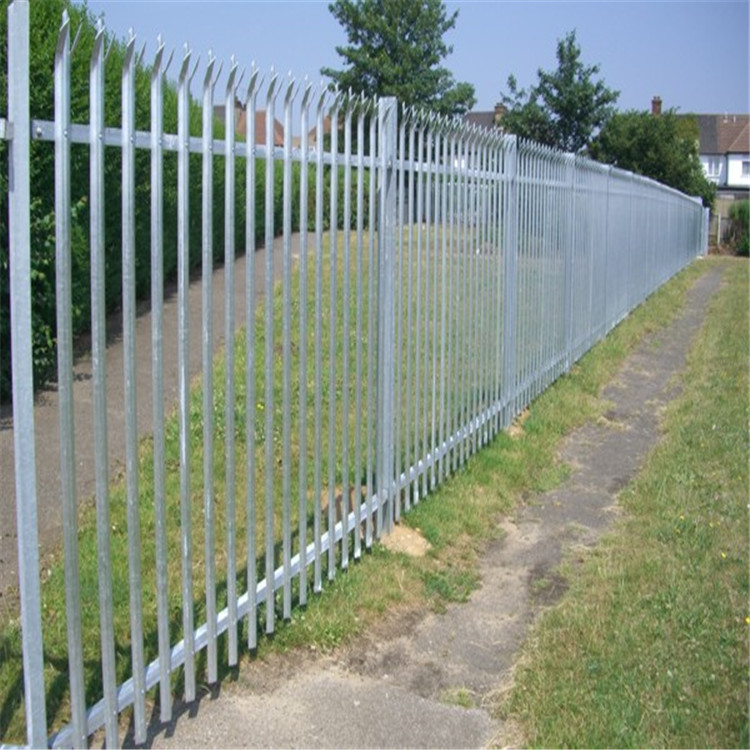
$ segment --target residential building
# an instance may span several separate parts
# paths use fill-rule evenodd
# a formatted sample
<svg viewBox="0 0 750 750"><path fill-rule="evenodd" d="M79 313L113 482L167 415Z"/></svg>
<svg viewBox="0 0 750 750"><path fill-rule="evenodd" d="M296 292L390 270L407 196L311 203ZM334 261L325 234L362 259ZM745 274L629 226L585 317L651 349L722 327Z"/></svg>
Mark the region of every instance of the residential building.
<svg viewBox="0 0 750 750"><path fill-rule="evenodd" d="M717 193L712 210L709 232L710 243L720 245L726 241L726 233L730 225L728 220L730 207L735 200L746 199L750 196L750 114L726 114L704 114L688 115L695 118L699 131L699 158L707 178L717 186ZM654 116L661 115L661 100L658 96L653 98L651 111Z"/></svg>
<svg viewBox="0 0 750 750"><path fill-rule="evenodd" d="M244 104L238 100L235 100L234 115L235 130L237 137L244 140L247 134L247 113ZM255 141L256 145L265 145L266 141L266 110L256 110L255 115ZM284 140L284 129L282 123L276 118L274 118L273 125L273 146L283 146ZM225 121L225 105L216 105L214 108L214 117L222 122Z"/></svg>
<svg viewBox="0 0 750 750"><path fill-rule="evenodd" d="M318 137L317 124L309 129L307 137L309 148L314 149L317 147L318 141ZM326 115L323 119L323 137L331 135L331 118ZM343 124L339 121L339 127Z"/></svg>
<svg viewBox="0 0 750 750"><path fill-rule="evenodd" d="M501 103L497 103L492 111L474 111L466 113L463 118L465 123L472 125L476 125L488 129L493 129L500 126L503 115L507 112L507 108Z"/></svg>
<svg viewBox="0 0 750 750"><path fill-rule="evenodd" d="M737 193L746 195L750 189L750 114L728 114L718 115L695 115L698 122L700 137L699 151L701 163L708 179L716 184L718 194Z"/></svg>

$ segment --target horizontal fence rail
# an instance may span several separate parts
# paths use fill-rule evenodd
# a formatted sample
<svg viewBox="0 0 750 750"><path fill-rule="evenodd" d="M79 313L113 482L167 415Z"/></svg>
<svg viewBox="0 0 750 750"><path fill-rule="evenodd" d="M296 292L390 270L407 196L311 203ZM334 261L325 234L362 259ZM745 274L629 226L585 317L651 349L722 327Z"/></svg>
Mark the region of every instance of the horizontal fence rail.
<svg viewBox="0 0 750 750"><path fill-rule="evenodd" d="M700 202L642 177L457 121L399 107L395 99L369 100L250 68L245 76L233 58L224 74L210 53L202 76L188 46L176 59L177 133L163 132L169 58L160 37L150 67L149 128L136 131L136 39L126 39L121 79L121 123L104 123L106 35L99 20L90 63L90 123L71 123L71 33L64 16L54 61L55 120L31 119L28 104L28 2L16 0L9 5L9 114L1 129L10 146L10 230L14 447L26 743L85 747L91 734L103 727L108 747L120 744L120 713L132 706L133 740L146 741L148 700L158 701L160 719L170 720L174 691L193 701L199 682L217 682L222 662L230 666L306 602L487 442L645 298L703 251L706 229ZM35 434L29 262L30 142L54 157L57 386L59 405L59 502L38 506L35 451L45 435ZM77 391L71 319L71 215L71 151L87 149L92 363L87 423L74 419ZM40 580L36 514L61 513L66 664L45 663L42 646L50 626ZM122 388L114 403L107 361L106 249L112 211L119 216L122 289ZM164 222L176 220L177 351L173 362L165 346L165 259ZM150 334L136 334L136 267L149 267ZM107 454L116 414L124 413L125 471L117 475ZM85 464L94 466L94 503L78 496L75 473ZM115 159L123 185L116 207L107 193L105 174ZM191 133L192 81L202 91L201 133ZM223 274L221 323L212 318L215 274ZM50 680L66 680L65 701L45 701ZM92 455L76 454L76 434L93 430ZM177 401L165 396L165 372L177 371ZM224 103L223 136L215 138L214 101ZM200 317L191 316L190 285L200 285ZM138 392L138 371L149 370L150 400ZM176 192L176 216L164 216L165 191ZM246 131L237 132L234 102L245 112ZM136 232L136 216L148 216L149 237ZM283 144L276 145L276 113L283 124ZM137 419L148 412L150 428L143 436ZM92 548L96 565L85 563L84 544ZM200 352L198 369L190 367L192 349ZM200 226L199 247L190 228Z"/></svg>

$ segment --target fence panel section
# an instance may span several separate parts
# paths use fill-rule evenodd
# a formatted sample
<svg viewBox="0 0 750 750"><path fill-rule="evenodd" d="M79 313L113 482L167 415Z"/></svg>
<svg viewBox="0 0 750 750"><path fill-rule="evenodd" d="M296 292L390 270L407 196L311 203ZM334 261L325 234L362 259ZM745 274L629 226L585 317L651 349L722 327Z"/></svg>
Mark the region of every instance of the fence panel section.
<svg viewBox="0 0 750 750"><path fill-rule="evenodd" d="M222 86L216 60L209 55L200 86L202 113L190 93L199 66L188 46L180 53L176 89L164 79L171 62L160 38L150 68L148 123L137 120L135 36L127 39L121 78L121 121L104 121L106 33L100 20L90 60L90 123L70 121L70 23L63 17L55 59L55 120L32 120L28 111L28 3L16 0L9 7L10 122L2 130L11 143L11 303L13 314L13 397L26 743L84 747L90 734L104 726L108 747L121 741L119 716L132 705L134 741L146 740L147 697L157 686L161 720L169 720L177 682L187 701L195 698L198 681L212 683L248 649L317 593L488 441L639 303L704 249L705 224L699 203L651 181L506 135L402 107L394 99L367 100L250 69L246 75L232 59ZM54 148L59 429L59 487L51 497L38 492L33 477L46 437L34 433L29 266L29 132L40 150ZM92 352L91 383L77 377L71 320L71 220L79 195L71 195L71 148L87 149ZM60 512L63 553L62 577L40 585L36 514ZM43 663L41 646L55 638L45 603L48 590L58 584L65 589L65 662ZM114 371L106 341L109 316L107 270L115 257L122 270L121 344ZM65 680L69 700L45 704L45 684ZM146 327L138 326L137 292L150 301ZM78 450L81 433L94 431L91 456ZM123 187L113 199L107 176L114 168ZM87 466L94 466L88 494L77 489ZM213 117L217 88L224 104L222 118ZM164 131L173 105L177 133ZM148 284L139 287L136 270L146 268ZM174 223L174 246L164 241Z"/></svg>

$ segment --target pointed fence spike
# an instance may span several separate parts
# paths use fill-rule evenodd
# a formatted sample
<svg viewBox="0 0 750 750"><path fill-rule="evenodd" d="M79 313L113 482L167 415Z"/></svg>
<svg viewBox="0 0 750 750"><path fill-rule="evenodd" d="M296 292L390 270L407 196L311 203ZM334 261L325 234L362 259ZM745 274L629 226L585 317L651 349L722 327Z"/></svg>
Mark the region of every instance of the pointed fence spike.
<svg viewBox="0 0 750 750"><path fill-rule="evenodd" d="M166 75L166 73L172 62L174 55L174 49L172 49L170 53L166 64L165 65L163 70L163 74Z"/></svg>
<svg viewBox="0 0 750 750"><path fill-rule="evenodd" d="M70 21L67 10L63 10L61 25L58 32L58 36L56 50L56 55L62 54L66 39L69 39L70 31Z"/></svg>
<svg viewBox="0 0 750 750"><path fill-rule="evenodd" d="M76 48L80 39L81 33L83 26L82 22L78 27L72 41L70 50L72 54Z"/></svg>

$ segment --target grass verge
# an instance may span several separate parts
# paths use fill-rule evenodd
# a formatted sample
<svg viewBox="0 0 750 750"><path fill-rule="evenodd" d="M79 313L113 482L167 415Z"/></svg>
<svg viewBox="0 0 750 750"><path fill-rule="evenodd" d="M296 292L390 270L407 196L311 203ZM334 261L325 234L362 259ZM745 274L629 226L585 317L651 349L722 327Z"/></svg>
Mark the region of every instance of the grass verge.
<svg viewBox="0 0 750 750"><path fill-rule="evenodd" d="M728 259L721 293L715 299L689 357L682 395L670 405L665 418L665 437L649 458L642 472L620 497L626 516L578 571L567 570L572 586L560 604L543 616L527 644L515 675L515 687L500 713L521 723L525 743L531 746L596 747L748 747L748 537L747 514L748 462L748 320L747 263Z"/></svg>
<svg viewBox="0 0 750 750"><path fill-rule="evenodd" d="M351 639L391 611L407 609L442 609L450 602L465 601L478 583L478 557L487 541L497 534L497 516L512 509L523 495L552 488L566 475L555 459L559 440L572 429L606 411L598 396L599 389L612 377L625 357L645 334L667 324L680 308L687 289L704 268L696 263L649 299L532 405L519 438L502 432L483 450L473 456L453 478L410 512L403 522L419 529L433 547L427 556L416 560L377 547L326 585L326 596L312 598L306 608L294 608L290 622L279 621L274 638L260 641L259 654L301 647L332 648ZM68 721L67 652L61 563L53 563L43 588L46 677L50 730ZM6 623L0 636L0 741L22 743L24 734L20 636L16 622ZM121 483L113 489L112 515L116 597L115 634L118 655L118 675L125 679L130 674L126 557L124 553L124 492ZM192 411L198 413L191 435L193 450L193 476L196 623L203 615L203 592L201 584L202 515L200 389L192 393ZM100 691L97 609L92 605L85 614L84 631L87 698L93 703ZM84 513L79 540L84 571L84 600L96 603L96 554L93 512ZM223 444L225 438L220 391L215 405L217 504L223 500ZM173 634L179 632L179 559L177 555L170 567L170 610ZM155 653L154 597L144 601L147 658ZM153 556L145 540L153 540L153 530L144 519L142 561L144 571L153 570ZM168 423L168 468L175 477L176 421ZM142 446L143 471L150 475L150 446L147 440ZM141 486L143 503L152 503L153 489L147 484ZM238 466L238 497L244 493L244 475ZM225 660L226 636L221 638L219 661ZM199 659L199 680L203 679L205 652ZM220 582L226 562L220 557L217 561ZM279 414L274 417L274 435L281 431ZM214 382L223 382L223 371L219 363ZM238 513L238 538L243 534L242 512ZM240 447L245 437L239 430L234 438ZM218 605L223 606L225 591L220 587ZM217 527L217 550L224 531ZM275 317L280 328L280 307L277 303ZM255 343L263 347L260 329ZM238 345L238 361L244 356ZM179 534L172 543L179 546Z"/></svg>

